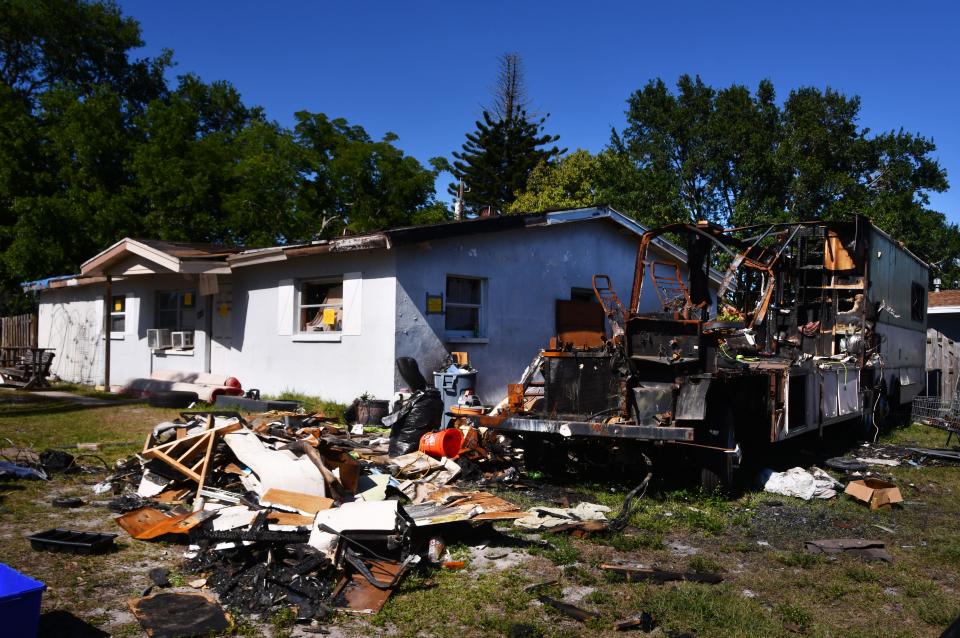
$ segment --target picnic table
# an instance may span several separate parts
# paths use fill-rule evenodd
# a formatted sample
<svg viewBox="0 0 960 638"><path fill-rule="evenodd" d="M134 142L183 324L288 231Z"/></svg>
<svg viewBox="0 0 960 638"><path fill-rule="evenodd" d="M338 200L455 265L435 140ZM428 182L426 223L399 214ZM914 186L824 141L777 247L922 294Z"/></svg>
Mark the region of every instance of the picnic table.
<svg viewBox="0 0 960 638"><path fill-rule="evenodd" d="M0 347L0 376L4 385L12 386L27 390L41 388L50 387L47 377L49 376L51 364L55 355L52 349L37 347Z"/></svg>

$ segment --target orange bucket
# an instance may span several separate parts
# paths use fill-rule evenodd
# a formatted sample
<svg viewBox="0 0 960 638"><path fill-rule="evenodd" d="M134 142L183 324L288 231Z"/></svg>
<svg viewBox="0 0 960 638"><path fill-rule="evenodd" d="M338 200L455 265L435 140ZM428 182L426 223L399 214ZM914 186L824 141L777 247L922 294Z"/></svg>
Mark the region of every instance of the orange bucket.
<svg viewBox="0 0 960 638"><path fill-rule="evenodd" d="M419 446L419 450L429 455L437 458L446 457L452 459L458 458L464 438L463 432L456 428L449 428L435 432L428 432L421 437Z"/></svg>

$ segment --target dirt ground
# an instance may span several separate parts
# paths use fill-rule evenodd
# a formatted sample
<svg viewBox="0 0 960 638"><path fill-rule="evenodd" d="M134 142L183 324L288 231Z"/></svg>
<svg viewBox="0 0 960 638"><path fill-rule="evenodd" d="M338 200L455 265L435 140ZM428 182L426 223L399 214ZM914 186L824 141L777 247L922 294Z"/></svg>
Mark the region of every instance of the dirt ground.
<svg viewBox="0 0 960 638"><path fill-rule="evenodd" d="M624 533L583 539L543 534L545 542L523 546L523 536L508 525L499 526L513 540L460 542L450 538L452 558L467 562L466 569L426 571L410 575L380 613L372 617L336 616L319 626L297 626L282 609L267 617L251 618L235 614L235 635L302 636L324 631L333 636L614 636L613 623L645 611L660 625L660 635L688 633L697 637L812 636L939 636L960 612L960 466L876 467L899 485L905 501L900 508L873 511L848 497L808 502L747 489L733 497L705 494L683 483L680 468L655 468L655 478ZM0 481L0 561L48 584L43 601L41 636L143 636L126 603L149 586L148 569L170 567L174 586L187 591L194 576L183 571L183 545L131 540L113 522L114 516L90 487L105 476L105 470L38 481ZM7 393L0 395L0 448L27 447L34 449L98 442L101 446L81 463L101 467L136 451L152 426L175 413L134 404L82 409L61 400L40 401ZM518 488L501 488L497 494L524 507L588 501L619 508L632 485L629 477L598 479L595 470L589 479L535 479ZM99 557L32 551L25 535L56 527L119 533L116 551ZM722 583L631 583L617 580L599 566L619 559L666 569L718 572ZM803 541L830 538L863 538L883 541L894 560L890 564L843 556L826 558L805 553ZM840 441L821 443L805 441L770 459L770 467L809 466L826 456L858 449ZM887 443L943 446L944 433L915 425L882 436ZM598 615L583 624L540 602L543 593ZM52 498L78 495L87 503L70 511L51 506Z"/></svg>

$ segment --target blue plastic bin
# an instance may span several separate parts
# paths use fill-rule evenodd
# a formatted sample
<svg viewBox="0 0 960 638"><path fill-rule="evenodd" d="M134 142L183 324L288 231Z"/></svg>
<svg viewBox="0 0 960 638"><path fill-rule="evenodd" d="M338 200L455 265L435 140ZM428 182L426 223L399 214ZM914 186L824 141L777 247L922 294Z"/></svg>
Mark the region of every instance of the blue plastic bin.
<svg viewBox="0 0 960 638"><path fill-rule="evenodd" d="M0 563L0 627L3 627L2 634L8 638L36 638L39 624L42 594L47 585L24 575L4 564Z"/></svg>

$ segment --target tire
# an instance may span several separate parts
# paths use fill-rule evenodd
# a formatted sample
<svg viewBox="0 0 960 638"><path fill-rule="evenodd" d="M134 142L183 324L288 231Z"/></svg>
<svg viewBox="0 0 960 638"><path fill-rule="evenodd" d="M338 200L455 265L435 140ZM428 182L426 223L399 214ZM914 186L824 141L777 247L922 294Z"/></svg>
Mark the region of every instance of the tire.
<svg viewBox="0 0 960 638"><path fill-rule="evenodd" d="M196 392L182 391L164 391L153 393L148 399L148 403L151 407L172 408L180 409L189 407L190 404L198 401L198 396Z"/></svg>

